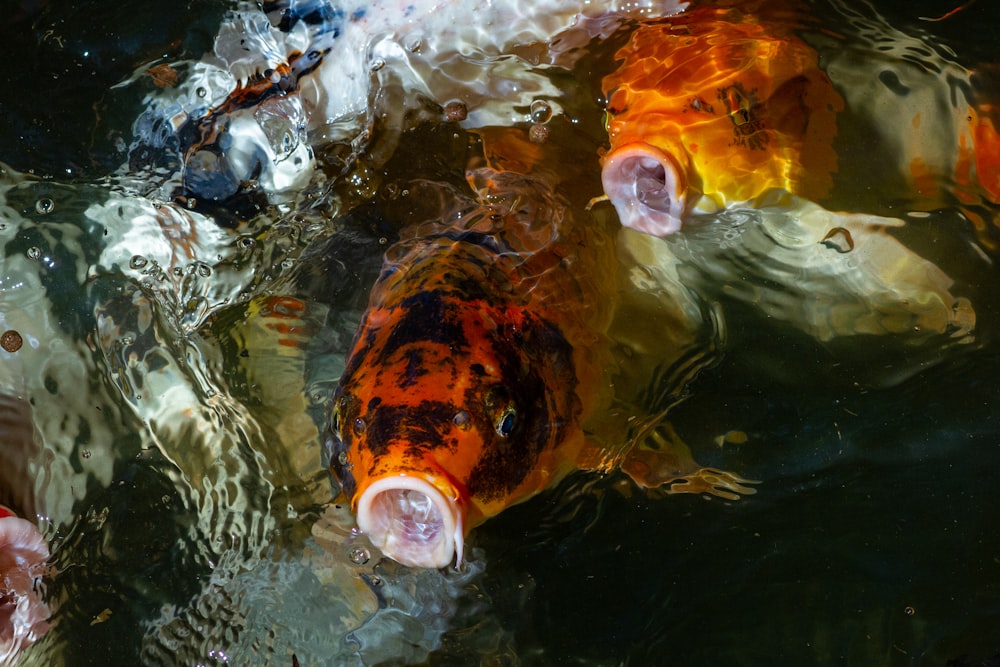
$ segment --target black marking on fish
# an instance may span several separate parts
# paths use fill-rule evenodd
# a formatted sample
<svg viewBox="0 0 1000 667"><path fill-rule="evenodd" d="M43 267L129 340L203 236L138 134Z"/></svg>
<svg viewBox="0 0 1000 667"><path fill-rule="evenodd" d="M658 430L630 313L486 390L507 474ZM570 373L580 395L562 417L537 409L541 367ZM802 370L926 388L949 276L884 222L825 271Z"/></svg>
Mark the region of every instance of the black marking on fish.
<svg viewBox="0 0 1000 667"><path fill-rule="evenodd" d="M432 449L447 445L446 438L453 427L452 416L461 409L453 404L435 401L422 401L416 405L383 405L365 416L366 426L364 437L366 445L376 458L386 453L393 443L405 442L410 448Z"/></svg>
<svg viewBox="0 0 1000 667"><path fill-rule="evenodd" d="M555 394L566 394L566 402L572 406L576 383L571 346L553 324L531 317L516 335L503 338L505 351L495 350L501 361L501 386L514 401L518 416L518 428L508 439L497 435L494 418L504 402L503 397L497 397L499 405L487 412L488 419L476 423L486 442L481 458L473 469L467 482L470 494L486 501L499 499L514 490L534 467L541 452L547 447L553 446L562 440L566 424L576 415L566 415L562 418L556 413L558 402Z"/></svg>
<svg viewBox="0 0 1000 667"><path fill-rule="evenodd" d="M329 465L334 474L341 484L341 489L348 498L353 497L357 487L356 481L350 465L347 460L353 434L346 430L345 426L353 423L359 411L360 403L357 397L344 392L339 387L333 398L331 416L327 430L327 447L329 458ZM378 399L369 400L369 405L375 402L376 408Z"/></svg>
<svg viewBox="0 0 1000 667"><path fill-rule="evenodd" d="M423 351L417 350L410 350L406 352L407 362L406 368L404 372L397 381L399 387L404 388L411 387L415 385L420 377L427 375L430 371L426 368Z"/></svg>
<svg viewBox="0 0 1000 667"><path fill-rule="evenodd" d="M402 348L420 342L434 343L448 346L454 351L468 348L469 344L465 336L461 322L452 317L453 312L440 290L431 292L420 292L405 299L398 307L403 313L402 319L395 324L382 349L378 351L379 356L376 361L386 362Z"/></svg>

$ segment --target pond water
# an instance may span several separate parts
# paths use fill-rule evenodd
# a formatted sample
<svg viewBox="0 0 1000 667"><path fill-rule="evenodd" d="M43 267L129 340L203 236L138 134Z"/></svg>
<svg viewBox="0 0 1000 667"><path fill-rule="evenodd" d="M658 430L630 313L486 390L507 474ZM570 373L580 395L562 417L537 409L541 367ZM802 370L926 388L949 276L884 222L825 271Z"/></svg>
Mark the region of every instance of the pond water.
<svg viewBox="0 0 1000 667"><path fill-rule="evenodd" d="M848 91L834 147L841 161L825 209L889 218L892 256L916 274L860 259L849 270L897 276L885 295L831 275L813 282L774 240L807 215L701 213L691 228L653 248L678 262L691 290L718 318L720 352L669 414L672 427L701 463L754 480L756 493L736 499L639 491L624 474L582 472L474 530L461 569L419 570L396 565L359 535L325 468L324 433L331 396L385 251L413 216L441 205L409 196L427 182L465 188L464 165L499 117L520 130L545 126L543 163L558 167L560 193L579 216L601 192L600 152L607 147L601 84L635 23L570 30L556 58L539 45L519 45L506 55L451 56L440 62L418 49L372 74L380 90L370 122L309 128L317 168L294 187L272 198L240 181L235 196L217 197L215 175L178 185L168 137L136 121L163 112L209 51L233 3L221 2L15 0L0 31L7 81L0 98L0 329L20 332L22 348L0 354L0 389L28 400L36 449L25 453L30 479L1 480L28 495L53 555L44 588L53 627L19 657L21 665L937 665L1000 665L1000 421L1000 330L997 207L982 198L970 201L944 181L908 199L879 156L899 157L872 139L871 128L903 123L873 97ZM1000 103L1000 6L981 0L961 5L954 0L858 3L817 0L800 5L816 20L802 33L825 66L885 81L911 75L927 90L973 90L986 105ZM923 335L917 287L941 274L964 319L941 336ZM919 330L877 334L857 322L898 318L898 301ZM919 108L930 126L951 112L947 102ZM441 107L461 96L472 113L448 119ZM608 224L615 209L599 201L587 215ZM435 97L409 89L406 71L420 75ZM287 120L292 111L267 107L267 114Z"/></svg>

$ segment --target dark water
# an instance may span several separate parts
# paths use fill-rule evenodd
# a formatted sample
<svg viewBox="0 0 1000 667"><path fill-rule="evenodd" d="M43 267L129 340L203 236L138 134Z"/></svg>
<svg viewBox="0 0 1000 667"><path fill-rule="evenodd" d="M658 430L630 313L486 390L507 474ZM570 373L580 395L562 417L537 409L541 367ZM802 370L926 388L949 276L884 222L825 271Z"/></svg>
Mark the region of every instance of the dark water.
<svg viewBox="0 0 1000 667"><path fill-rule="evenodd" d="M54 574L46 584L55 627L22 657L25 665L238 664L306 664L565 665L991 665L1000 655L1000 429L994 398L1000 394L1000 308L994 229L978 235L951 205L896 232L899 239L946 272L977 312L974 340L966 345L923 346L881 335L821 340L720 289L711 295L726 313L726 349L719 363L701 373L672 415L673 426L701 462L759 481L756 494L739 500L638 493L623 476L579 473L555 489L488 522L470 537L471 557L463 572L414 572L356 551L372 549L350 533L350 517L330 500L318 427L385 246L399 231L393 193L416 177L460 183L467 135L421 124L394 143L377 133L373 147L397 150L376 177L359 167L303 204L260 208L257 216L216 207L192 212L146 200L105 178L121 166L150 81L117 86L154 59L198 59L211 45L226 2L23 2L5 6L0 43L7 83L0 95L0 161L5 162L1 312L6 325L40 332L38 345L4 361L24 369L43 446L36 465L46 509L40 522L53 547ZM943 21L927 22L957 5L931 1L877 4L887 22L905 33L925 32L968 68L995 68L1000 8L981 0ZM562 81L562 106L580 128L552 135L567 156L595 153L602 143L599 84L624 33L600 42ZM861 166L840 184L837 207L888 216L900 215ZM285 356L267 323L280 308L305 331L302 354ZM582 200L599 194L599 167L574 160ZM841 154L864 164L862 137L847 130ZM814 6L832 32L848 29L829 5ZM165 226L197 240L161 244L152 232ZM718 276L740 279L722 259ZM344 147L323 148L332 165ZM746 443L716 442L739 431ZM273 296L300 299L283 306Z"/></svg>

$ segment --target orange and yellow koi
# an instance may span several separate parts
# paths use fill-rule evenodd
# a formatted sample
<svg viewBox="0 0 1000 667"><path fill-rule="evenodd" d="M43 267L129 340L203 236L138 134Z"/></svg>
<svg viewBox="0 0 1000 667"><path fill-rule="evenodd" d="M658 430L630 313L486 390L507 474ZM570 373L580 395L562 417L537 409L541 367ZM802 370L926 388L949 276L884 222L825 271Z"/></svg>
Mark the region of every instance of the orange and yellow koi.
<svg viewBox="0 0 1000 667"><path fill-rule="evenodd" d="M737 6L708 7L640 26L617 55L624 63L602 83L608 96L607 127L612 147L602 160L605 192L614 204L624 225L659 236L679 229L684 212L696 206L709 211L757 198L776 188L815 201L829 192L838 161L832 145L843 100L819 66L816 51L795 34L795 16L765 3L741 3Z"/></svg>
<svg viewBox="0 0 1000 667"><path fill-rule="evenodd" d="M886 197L915 209L1000 202L1000 111L982 95L970 70L930 51L922 41L889 27L877 14L864 19L865 34L853 36L830 33L810 18L801 4L760 0L756 2L718 2L676 16L641 24L617 55L621 62L619 69L604 79L610 149L603 157L603 185L624 226L659 236L678 231L687 212L711 213L734 205L760 206L776 201L767 195L785 193L816 203L830 197L837 172L877 174ZM837 153L838 122L846 108L872 147L864 165L849 163Z"/></svg>

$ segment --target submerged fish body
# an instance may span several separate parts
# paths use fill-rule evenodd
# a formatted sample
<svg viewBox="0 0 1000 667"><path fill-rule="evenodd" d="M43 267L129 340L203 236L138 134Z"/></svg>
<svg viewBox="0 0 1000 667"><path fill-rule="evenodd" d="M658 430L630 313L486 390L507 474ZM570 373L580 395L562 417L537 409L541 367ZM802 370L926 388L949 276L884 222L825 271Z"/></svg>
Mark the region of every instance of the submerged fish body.
<svg viewBox="0 0 1000 667"><path fill-rule="evenodd" d="M26 460L37 448L29 403L6 389L0 390L0 503L0 663L5 664L16 659L18 653L44 635L48 628L49 609L41 598L39 587L45 564L50 555L48 546L36 525L20 516L33 517L35 510L34 481L28 472ZM2 503L14 504L18 512Z"/></svg>
<svg viewBox="0 0 1000 667"><path fill-rule="evenodd" d="M550 486L576 467L584 447L583 417L593 408L601 359L594 352L594 341L607 316L602 304L599 284L565 268L578 262L593 269L602 259L580 235L597 233L564 225L562 207L525 180L512 185L517 209L465 204L441 221L421 226L388 251L384 269L374 288L334 400L331 422L332 444L331 465L357 512L358 526L388 555L406 565L441 567L462 556L464 534L480 522Z"/></svg>
<svg viewBox="0 0 1000 667"><path fill-rule="evenodd" d="M462 559L465 535L476 525L553 486L573 470L622 471L643 488L667 486L666 493L708 493L731 499L753 491L733 473L700 467L663 424L664 417L697 372L713 360L717 323L680 280L670 256L649 257L661 239L633 233L627 240L614 216L584 211L585 196L573 189L576 204L561 196L562 158L531 143L526 128L495 127L478 129L483 153L471 161L466 176L476 198L441 183L410 181L408 201L435 202L404 229L402 238L389 248L332 400L329 463L356 515L359 529L386 555L406 565L437 568Z"/></svg>
<svg viewBox="0 0 1000 667"><path fill-rule="evenodd" d="M958 204L971 219L980 215L971 208L1000 203L1000 108L997 104L997 73L993 66L961 62L955 52L926 33L909 34L891 25L872 8L837 0L830 3L851 24L854 34L847 36L817 35L812 39L822 54L824 67L837 89L843 94L852 131L861 128L863 142L878 145L877 159L866 153L861 166L851 161L850 170L860 169L867 189L878 191L880 197L906 203L914 209L927 210Z"/></svg>
<svg viewBox="0 0 1000 667"><path fill-rule="evenodd" d="M777 188L813 200L827 195L838 160L831 144L836 131L836 115L844 103L819 65L816 52L797 35L795 15L758 2L699 8L668 20L643 23L617 55L623 65L602 82L608 98L607 126L611 147L603 160L603 184L624 225L647 233L666 234L680 229L682 217L693 208L708 212L755 199ZM779 12L781 21L763 14Z"/></svg>

